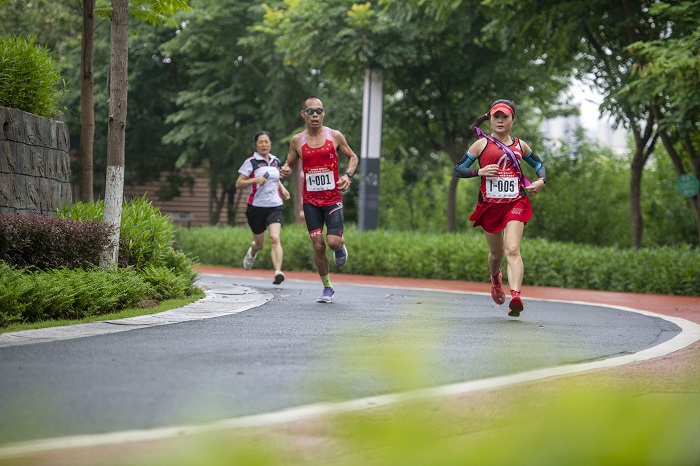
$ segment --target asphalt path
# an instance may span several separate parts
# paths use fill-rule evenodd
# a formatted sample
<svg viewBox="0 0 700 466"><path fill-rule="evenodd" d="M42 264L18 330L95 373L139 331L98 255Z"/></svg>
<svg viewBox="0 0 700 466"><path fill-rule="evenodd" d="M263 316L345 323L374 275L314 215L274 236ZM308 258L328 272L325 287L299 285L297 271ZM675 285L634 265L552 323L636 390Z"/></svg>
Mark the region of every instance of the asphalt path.
<svg viewBox="0 0 700 466"><path fill-rule="evenodd" d="M199 312L183 312L180 318L145 318L130 325L108 324L119 331L99 331L76 336L74 328L69 339L49 338L38 343L0 345L0 446L34 440L203 423L254 415L325 402L333 402L486 379L547 368L566 367L634 354L664 344L682 331L674 322L656 316L603 305L529 299L521 318L507 318L505 306L495 306L488 294L343 283L337 286L334 304L318 304L314 301L321 291L318 281L289 279L279 286L271 285L271 277L206 275L201 280L212 296L199 304ZM233 299L237 306L224 306Z"/></svg>

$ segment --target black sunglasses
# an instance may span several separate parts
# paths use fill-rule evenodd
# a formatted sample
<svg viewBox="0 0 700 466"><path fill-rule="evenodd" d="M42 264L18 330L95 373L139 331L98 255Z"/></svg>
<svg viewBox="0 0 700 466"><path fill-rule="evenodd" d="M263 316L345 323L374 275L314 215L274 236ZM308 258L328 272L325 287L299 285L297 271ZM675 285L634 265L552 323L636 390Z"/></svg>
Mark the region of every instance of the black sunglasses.
<svg viewBox="0 0 700 466"><path fill-rule="evenodd" d="M318 108L314 109L311 108L303 110L305 111L307 115L312 115L315 113L319 114L319 115L323 114L324 110L323 108Z"/></svg>

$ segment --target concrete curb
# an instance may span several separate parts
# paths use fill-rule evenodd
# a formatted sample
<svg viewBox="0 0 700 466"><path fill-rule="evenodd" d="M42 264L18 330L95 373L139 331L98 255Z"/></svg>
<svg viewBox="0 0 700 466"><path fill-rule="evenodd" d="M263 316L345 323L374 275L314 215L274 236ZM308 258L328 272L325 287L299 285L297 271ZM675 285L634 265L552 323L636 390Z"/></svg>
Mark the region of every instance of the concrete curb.
<svg viewBox="0 0 700 466"><path fill-rule="evenodd" d="M234 285L221 285L214 289L207 289L203 287L207 297L183 307L158 313L122 319L110 320L65 326L29 330L0 334L0 347L4 347L73 339L126 331L162 325L174 324L188 321L199 320L233 314L263 305L272 299L273 295L261 292L253 288Z"/></svg>

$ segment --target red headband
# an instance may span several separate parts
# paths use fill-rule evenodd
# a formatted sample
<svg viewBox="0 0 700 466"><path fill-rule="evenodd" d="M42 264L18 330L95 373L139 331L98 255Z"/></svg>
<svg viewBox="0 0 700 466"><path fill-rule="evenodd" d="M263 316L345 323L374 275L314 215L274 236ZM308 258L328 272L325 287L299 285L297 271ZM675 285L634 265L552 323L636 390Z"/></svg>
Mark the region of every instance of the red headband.
<svg viewBox="0 0 700 466"><path fill-rule="evenodd" d="M507 104L502 102L499 102L492 106L490 110L490 115L494 115L496 112L501 111L507 116L515 113L513 109Z"/></svg>

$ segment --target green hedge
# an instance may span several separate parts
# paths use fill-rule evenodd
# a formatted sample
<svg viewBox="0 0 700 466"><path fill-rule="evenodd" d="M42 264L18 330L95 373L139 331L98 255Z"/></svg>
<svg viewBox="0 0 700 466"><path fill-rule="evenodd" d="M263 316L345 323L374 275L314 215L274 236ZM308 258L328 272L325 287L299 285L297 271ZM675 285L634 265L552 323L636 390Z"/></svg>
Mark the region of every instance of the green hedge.
<svg viewBox="0 0 700 466"><path fill-rule="evenodd" d="M540 239L524 238L521 247L525 268L524 285L699 296L700 292L700 249L688 246L649 248L637 250L608 247L604 248L568 243L555 243ZM340 273L487 282L487 246L483 236L477 229L453 234L439 233L435 234L378 230L365 232L350 226L344 231L350 259L342 269L331 266L332 273ZM187 254L197 258L201 264L241 268L243 258L253 238L248 227L205 227L176 230L176 246ZM282 243L284 250L284 270L308 271L315 270L310 241L304 225L285 225L282 230ZM254 269L272 269L268 240L266 246L259 254Z"/></svg>

